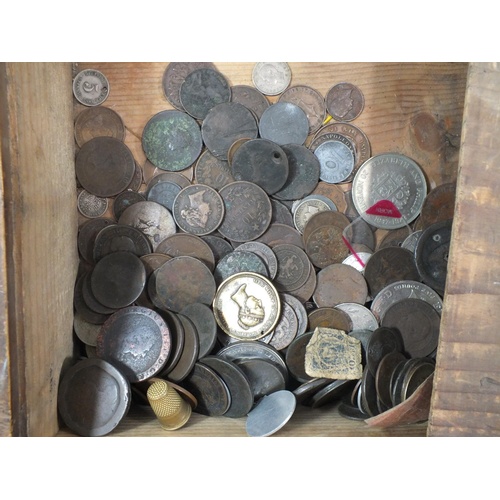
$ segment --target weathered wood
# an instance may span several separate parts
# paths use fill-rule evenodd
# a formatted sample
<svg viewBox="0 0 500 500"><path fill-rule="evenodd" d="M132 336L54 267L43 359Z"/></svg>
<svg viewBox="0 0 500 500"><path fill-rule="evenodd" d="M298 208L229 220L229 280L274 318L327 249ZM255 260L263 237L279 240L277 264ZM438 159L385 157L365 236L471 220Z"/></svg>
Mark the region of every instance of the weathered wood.
<svg viewBox="0 0 500 500"><path fill-rule="evenodd" d="M437 358L437 367L434 379L434 388L428 432L430 436L455 436L500 435L500 264L498 243L500 239L498 187L500 183L500 139L497 132L500 121L500 67L493 63L471 63L466 93L454 222L450 252L445 300Z"/></svg>

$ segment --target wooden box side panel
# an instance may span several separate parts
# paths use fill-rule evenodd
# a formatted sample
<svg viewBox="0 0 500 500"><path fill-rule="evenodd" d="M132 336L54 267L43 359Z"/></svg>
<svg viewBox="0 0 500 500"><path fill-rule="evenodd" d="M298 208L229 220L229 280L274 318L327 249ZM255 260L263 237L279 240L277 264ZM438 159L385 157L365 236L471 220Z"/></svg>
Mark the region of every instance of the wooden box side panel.
<svg viewBox="0 0 500 500"><path fill-rule="evenodd" d="M446 291L437 361L428 434L432 436L500 436L500 228L499 224L500 204L500 138L498 131L500 124L500 65L493 63L471 63L467 83L454 222L450 252Z"/></svg>
<svg viewBox="0 0 500 500"><path fill-rule="evenodd" d="M2 163L5 188L7 270L9 310L9 346L11 365L11 387L13 411L13 435L50 436L58 432L57 403L57 392L61 368L65 360L73 356L72 324L73 318L73 291L78 262L76 245L77 216L74 198L75 192L72 87L71 63L8 63L3 66L5 90L1 105L6 107L7 123L2 133Z"/></svg>

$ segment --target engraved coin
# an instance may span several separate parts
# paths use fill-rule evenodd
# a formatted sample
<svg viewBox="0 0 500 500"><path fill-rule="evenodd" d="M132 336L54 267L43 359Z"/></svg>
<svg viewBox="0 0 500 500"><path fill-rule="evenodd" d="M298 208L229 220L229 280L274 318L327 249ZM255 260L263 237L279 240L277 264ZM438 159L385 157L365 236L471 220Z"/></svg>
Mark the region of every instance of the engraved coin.
<svg viewBox="0 0 500 500"><path fill-rule="evenodd" d="M230 102L231 96L231 90L228 82L222 73L214 69L208 68L200 68L193 71L186 76L180 87L180 100L183 107L191 116L197 119L204 120L211 109L218 104Z"/></svg>
<svg viewBox="0 0 500 500"><path fill-rule="evenodd" d="M147 189L146 193L147 201L152 201L158 203L166 208L172 213L174 200L177 195L183 189L177 184L172 182L166 181L162 181L153 184Z"/></svg>
<svg viewBox="0 0 500 500"><path fill-rule="evenodd" d="M218 190L227 184L235 181L230 167L228 161L215 157L207 148L200 156L195 166L195 178L197 183L208 185Z"/></svg>
<svg viewBox="0 0 500 500"><path fill-rule="evenodd" d="M332 140L324 142L313 151L320 163L320 180L331 183L339 183L348 179L354 168L355 160L351 149L341 142L336 140Z"/></svg>
<svg viewBox="0 0 500 500"><path fill-rule="evenodd" d="M128 190L123 192L116 196L113 203L113 213L116 220L118 220L125 209L137 202L142 201L146 201L145 197L141 194L135 191Z"/></svg>
<svg viewBox="0 0 500 500"><path fill-rule="evenodd" d="M103 73L94 69L85 69L76 75L73 81L73 93L78 102L86 106L97 106L103 103L108 98L110 90L109 81Z"/></svg>
<svg viewBox="0 0 500 500"><path fill-rule="evenodd" d="M180 229L188 233L200 236L211 233L217 229L222 222L224 215L224 203L222 198L216 190L208 185L198 184L192 184L192 185L182 189L175 198L173 204L172 213L175 221Z"/></svg>
<svg viewBox="0 0 500 500"><path fill-rule="evenodd" d="M333 225L326 225L317 228L309 234L305 243L305 250L311 261L317 267L322 269L332 264L342 263L349 253L349 249L345 244L342 238L343 233L340 227Z"/></svg>
<svg viewBox="0 0 500 500"><path fill-rule="evenodd" d="M112 137L95 137L84 144L76 155L75 168L77 178L83 188L96 196L104 198L114 196L125 190L131 182L135 172L135 161L131 151L123 142Z"/></svg>
<svg viewBox="0 0 500 500"><path fill-rule="evenodd" d="M269 140L279 145L296 144L303 145L307 138L309 131L309 121L304 111L298 106L292 103L286 102L276 102L264 111L259 121L259 133L261 138Z"/></svg>
<svg viewBox="0 0 500 500"><path fill-rule="evenodd" d="M203 144L200 127L194 118L187 113L175 110L164 110L154 115L145 125L142 135L142 147L147 158L154 166L164 170L177 172L185 169L194 164L202 149Z"/></svg>
<svg viewBox="0 0 500 500"><path fill-rule="evenodd" d="M212 273L215 267L215 257L209 244L199 236L193 234L183 233L177 233L168 237L161 241L155 252L167 254L173 257L185 256L189 256L197 259L204 263Z"/></svg>
<svg viewBox="0 0 500 500"><path fill-rule="evenodd" d="M115 111L104 106L98 106L85 109L79 113L75 121L74 130L75 139L78 146L81 147L92 138L105 136L108 137L113 137L119 140L123 141L125 137L125 127L121 116Z"/></svg>
<svg viewBox="0 0 500 500"><path fill-rule="evenodd" d="M162 369L170 354L171 344L171 334L168 326L161 316L153 310L137 306L131 306L119 310L110 316L103 325L97 339L96 352L98 357L111 363L118 369L133 383L141 381L154 376Z"/></svg>
<svg viewBox="0 0 500 500"><path fill-rule="evenodd" d="M272 333L272 336L268 344L272 346L277 350L282 351L287 348L297 335L298 331L298 319L292 307L286 301L281 301L281 314L277 324Z"/></svg>
<svg viewBox="0 0 500 500"><path fill-rule="evenodd" d="M231 101L240 103L249 109L259 120L262 114L270 105L270 103L263 93L254 87L247 85L235 85L231 87Z"/></svg>
<svg viewBox="0 0 500 500"><path fill-rule="evenodd" d="M345 302L336 305L335 308L339 309L348 314L352 322L352 330L362 330L373 331L379 327L378 320L369 308L362 304Z"/></svg>
<svg viewBox="0 0 500 500"><path fill-rule="evenodd" d="M231 252L224 256L217 264L214 271L214 277L217 285L219 285L226 279L235 274L243 272L249 272L256 273L269 278L264 261L255 253L239 249L239 246L238 249Z"/></svg>
<svg viewBox="0 0 500 500"><path fill-rule="evenodd" d="M258 340L272 331L275 327L280 317L281 311L281 301L275 286L267 278L255 273L244 272L233 275L219 285L213 303L213 310L217 323L226 334L239 340Z"/></svg>
<svg viewBox="0 0 500 500"><path fill-rule="evenodd" d="M264 243L256 241L250 241L241 244L237 247L238 251L246 251L251 252L255 254L263 260L267 273L260 273L272 280L274 279L277 273L278 267L278 262L276 256L274 252L269 246Z"/></svg>
<svg viewBox="0 0 500 500"><path fill-rule="evenodd" d="M107 198L102 198L90 193L84 189L79 193L77 201L77 207L79 212L84 216L88 218L95 218L100 217L104 215L108 208L108 202Z"/></svg>
<svg viewBox="0 0 500 500"><path fill-rule="evenodd" d="M260 62L255 64L252 70L252 80L254 85L259 91L265 95L277 95L281 93L289 86L291 79L291 70L289 66L286 62Z"/></svg>
<svg viewBox="0 0 500 500"><path fill-rule="evenodd" d="M426 179L422 170L416 162L407 156L397 153L385 153L370 157L358 170L353 181L352 194L355 208L364 220L373 226L383 229L397 229L406 225L413 221L420 213L427 191ZM380 200L387 200L393 203L401 214L400 218L390 217L377 214L373 215L365 213Z"/></svg>
<svg viewBox="0 0 500 500"><path fill-rule="evenodd" d="M314 214L308 218L306 225L304 227L302 237L306 242L312 232L321 227L330 226L338 227L342 232L349 226L350 222L348 218L343 213L332 210L325 210Z"/></svg>
<svg viewBox="0 0 500 500"><path fill-rule="evenodd" d="M304 198L297 206L293 214L294 225L300 233L303 233L305 227L310 218L317 213L323 211L331 210L331 207L324 201L320 199L316 198Z"/></svg>
<svg viewBox="0 0 500 500"><path fill-rule="evenodd" d="M343 82L335 85L328 91L325 98L327 110L335 120L343 122L348 122L357 118L361 113L364 107L364 98L363 94L359 88L351 83Z"/></svg>
<svg viewBox="0 0 500 500"><path fill-rule="evenodd" d="M308 147L313 151L314 151L321 145L326 142L331 141L336 141L340 142L346 146L352 153L356 164L356 149L351 139L341 134L334 132L327 133L323 133L314 139Z"/></svg>
<svg viewBox="0 0 500 500"><path fill-rule="evenodd" d="M284 243L276 245L272 248L278 260L278 271L274 281L276 288L281 292L291 292L301 287L306 283L311 271L309 258L305 252L299 246Z"/></svg>
<svg viewBox="0 0 500 500"><path fill-rule="evenodd" d="M131 387L130 383L119 370L105 360L94 358L79 360L62 374L57 397L57 407L63 421L72 431L81 436L86 437L104 436L112 432L128 413L132 398Z"/></svg>

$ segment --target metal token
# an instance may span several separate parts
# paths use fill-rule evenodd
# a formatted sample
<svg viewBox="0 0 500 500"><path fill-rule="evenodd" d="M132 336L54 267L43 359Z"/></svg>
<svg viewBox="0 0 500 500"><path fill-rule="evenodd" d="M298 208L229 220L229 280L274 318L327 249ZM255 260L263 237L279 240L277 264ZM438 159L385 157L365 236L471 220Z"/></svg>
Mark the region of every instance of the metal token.
<svg viewBox="0 0 500 500"><path fill-rule="evenodd" d="M298 319L292 307L287 302L281 301L281 315L275 328L272 333L272 336L268 344L272 346L277 350L282 351L287 348L297 335L298 331Z"/></svg>
<svg viewBox="0 0 500 500"><path fill-rule="evenodd" d="M227 184L235 181L228 161L223 160L215 157L207 148L199 157L195 165L195 177L197 183L209 185L213 188L218 190Z"/></svg>
<svg viewBox="0 0 500 500"><path fill-rule="evenodd" d="M243 105L235 102L225 102L216 105L209 110L202 123L201 130L203 141L207 148L214 156L223 160L228 160L228 153L233 143L240 139L254 139L258 137L258 126L255 118L251 111Z"/></svg>
<svg viewBox="0 0 500 500"><path fill-rule="evenodd" d="M203 415L210 416L222 416L229 410L231 403L231 395L227 385L219 374L212 368L200 362L196 362L190 374L184 379L180 385L193 394L198 403L194 411Z"/></svg>
<svg viewBox="0 0 500 500"><path fill-rule="evenodd" d="M261 187L254 183L246 181L236 181L226 185L219 190L219 193L224 200L225 210L224 218L218 230L221 235L232 241L243 242L255 240L264 234L268 228L271 222L272 208L271 203L267 194Z"/></svg>
<svg viewBox="0 0 500 500"><path fill-rule="evenodd" d="M375 376L376 391L380 400L388 407L392 407L391 390L390 381L395 369L401 362L405 362L407 359L403 353L399 351L394 351L386 354L379 362Z"/></svg>
<svg viewBox="0 0 500 500"><path fill-rule="evenodd" d="M99 197L83 189L78 196L77 201L77 206L79 213L88 218L97 218L103 216L106 212L108 208L108 199Z"/></svg>
<svg viewBox="0 0 500 500"><path fill-rule="evenodd" d="M348 314L352 322L352 330L366 330L373 331L380 326L376 317L369 308L362 304L356 303L340 303L335 306L335 308L343 311Z"/></svg>
<svg viewBox="0 0 500 500"><path fill-rule="evenodd" d="M364 98L363 94L359 88L351 83L343 82L332 86L327 93L325 98L327 110L334 119L341 122L348 122L357 118L363 110L364 106Z"/></svg>
<svg viewBox="0 0 500 500"><path fill-rule="evenodd" d="M401 333L395 329L382 326L374 330L368 341L366 352L366 365L373 375L376 376L379 363L385 355L394 352L403 352L404 348L403 339Z"/></svg>
<svg viewBox="0 0 500 500"><path fill-rule="evenodd" d="M249 413L253 406L254 402L254 396L250 382L244 371L235 363L218 356L213 355L209 355L201 358L199 362L211 368L223 379L227 386L229 391L231 400L229 408L224 414L225 417L232 418L237 418L245 416Z"/></svg>
<svg viewBox="0 0 500 500"><path fill-rule="evenodd" d="M252 358L250 359L238 360L234 362L244 373L249 383L252 393L254 402L258 402L263 397L279 390L284 390L287 386L283 375L279 368L271 362L265 359Z"/></svg>
<svg viewBox="0 0 500 500"><path fill-rule="evenodd" d="M314 155L318 158L320 165L320 174L319 178L324 182L328 182L333 184L342 182L349 178L354 169L355 159L353 154L350 148L341 142L336 140L322 142L314 151Z"/></svg>
<svg viewBox="0 0 500 500"><path fill-rule="evenodd" d="M296 399L292 392L285 390L281 390L263 397L258 404L247 416L246 429L248 435L254 437L265 437L273 434L280 430L292 417L295 411L296 405Z"/></svg>
<svg viewBox="0 0 500 500"><path fill-rule="evenodd" d="M278 266L278 262L276 256L274 252L269 246L264 243L256 241L252 241L243 243L237 247L237 251L246 251L251 252L255 254L262 259L266 267L267 273L260 273L273 280L277 274Z"/></svg>
<svg viewBox="0 0 500 500"><path fill-rule="evenodd" d="M172 213L175 221L180 229L188 233L200 236L211 233L219 227L224 217L224 203L221 196L215 189L207 185L199 184L193 184L184 188L178 193L173 202Z"/></svg>
<svg viewBox="0 0 500 500"><path fill-rule="evenodd" d="M84 144L78 152L75 161L75 170L77 178L82 187L91 193L102 198L114 196L127 189L132 180L135 173L135 161L131 151L122 141L112 137L95 137Z"/></svg>
<svg viewBox="0 0 500 500"><path fill-rule="evenodd" d="M304 111L298 106L289 102L276 102L264 111L259 121L259 133L261 138L269 140L279 145L296 144L303 145L307 138L309 131L309 121Z"/></svg>
<svg viewBox="0 0 500 500"><path fill-rule="evenodd" d="M135 191L128 190L123 192L116 196L113 203L113 213L116 220L118 221L121 215L125 209L137 202L142 201L146 201L146 198L141 194Z"/></svg>
<svg viewBox="0 0 500 500"><path fill-rule="evenodd" d="M311 269L309 259L305 251L296 245L283 243L274 246L273 250L277 258L278 264L278 271L273 281L279 292L291 292L301 287L307 282Z"/></svg>
<svg viewBox="0 0 500 500"><path fill-rule="evenodd" d="M279 145L272 141L262 138L256 138L248 141L241 145L234 154L231 164L231 170L235 180L252 182L258 185L268 194L272 194L280 190L287 180L289 173L289 166L288 158L285 152Z"/></svg>
<svg viewBox="0 0 500 500"><path fill-rule="evenodd" d="M349 315L345 312L337 308L331 307L320 307L313 310L308 313L308 329L312 331L317 327L331 328L349 332L353 329L353 323Z"/></svg>
<svg viewBox="0 0 500 500"><path fill-rule="evenodd" d="M291 70L287 62L257 62L252 69L252 81L255 87L264 95L277 95L281 93L289 86L291 79Z"/></svg>
<svg viewBox="0 0 500 500"><path fill-rule="evenodd" d="M103 103L108 98L110 90L109 81L103 73L94 69L85 69L76 75L73 81L73 94L80 103L86 106L97 106Z"/></svg>
<svg viewBox="0 0 500 500"><path fill-rule="evenodd" d="M217 264L214 271L214 276L217 286L218 286L226 279L238 273L245 272L250 272L259 274L267 278L269 278L266 266L263 260L256 254L252 252L239 249L239 246L238 249L231 252L222 257Z"/></svg>
<svg viewBox="0 0 500 500"><path fill-rule="evenodd" d="M212 273L215 267L215 257L210 245L199 236L187 233L176 233L164 239L156 248L156 252L166 254L174 257L187 256L196 258L205 264Z"/></svg>
<svg viewBox="0 0 500 500"><path fill-rule="evenodd" d="M110 108L103 106L96 106L85 109L79 113L75 121L74 132L76 143L80 147L94 137L103 137L101 136L113 137L119 140L123 141L125 137L125 127L122 119L118 113Z"/></svg>
<svg viewBox="0 0 500 500"><path fill-rule="evenodd" d="M172 182L166 181L162 181L153 184L147 189L146 194L147 201L152 201L158 203L166 208L172 213L174 200L177 195L182 189L178 184Z"/></svg>
<svg viewBox="0 0 500 500"><path fill-rule="evenodd" d="M217 324L212 310L208 305L200 303L192 303L183 308L179 313L189 318L195 326L198 334L199 344L199 350L198 359L209 355L216 346L217 336Z"/></svg>
<svg viewBox="0 0 500 500"><path fill-rule="evenodd" d="M439 335L440 321L440 316L432 306L423 300L408 298L395 303L388 308L381 320L380 325L399 330L403 339L405 352L411 357L422 357L429 356L437 348Z"/></svg>
<svg viewBox="0 0 500 500"><path fill-rule="evenodd" d="M111 363L124 374L130 382L135 383L154 376L160 372L165 364L170 354L171 346L171 336L169 327L162 317L153 310L137 306L131 306L119 310L110 316L103 325L97 339L96 352L98 357Z"/></svg>
<svg viewBox="0 0 500 500"><path fill-rule="evenodd" d="M218 104L230 102L231 96L231 90L228 82L222 73L214 69L208 68L200 68L194 70L186 76L180 87L180 100L183 107L191 116L197 119L204 120L212 108Z"/></svg>
<svg viewBox="0 0 500 500"><path fill-rule="evenodd" d="M72 431L81 436L86 437L104 436L110 433L118 426L129 410L132 396L130 383L119 370L105 360L94 358L79 361L62 374L57 397L57 406L63 421Z"/></svg>
<svg viewBox="0 0 500 500"><path fill-rule="evenodd" d="M194 164L202 149L203 144L200 127L194 118L188 114L181 111L171 110L164 110L154 115L145 125L142 135L142 146L147 158L154 166L164 170L177 172L185 169Z"/></svg>
<svg viewBox="0 0 500 500"><path fill-rule="evenodd" d="M281 311L281 301L275 286L266 278L259 274L248 272L233 274L219 285L213 303L213 309L216 320L221 329L230 336L242 340L258 340L272 331L278 322Z"/></svg>
<svg viewBox="0 0 500 500"><path fill-rule="evenodd" d="M301 383L307 382L316 377L311 376L306 373L305 366L306 348L313 335L314 331L308 331L303 334L295 338L288 347L285 354L285 360L288 370L295 380Z"/></svg>
<svg viewBox="0 0 500 500"><path fill-rule="evenodd" d="M240 103L249 109L256 117L258 121L262 114L271 104L264 94L254 87L247 85L235 85L231 87L231 101Z"/></svg>
<svg viewBox="0 0 500 500"><path fill-rule="evenodd" d="M366 222L378 228L385 229L397 229L409 224L419 215L427 192L427 186L425 176L420 166L413 159L398 153L383 153L370 158L361 165L356 174L353 181L352 194L354 204L357 211ZM401 217L390 217L376 214L374 215L365 213L380 200L388 200L394 204L401 213Z"/></svg>

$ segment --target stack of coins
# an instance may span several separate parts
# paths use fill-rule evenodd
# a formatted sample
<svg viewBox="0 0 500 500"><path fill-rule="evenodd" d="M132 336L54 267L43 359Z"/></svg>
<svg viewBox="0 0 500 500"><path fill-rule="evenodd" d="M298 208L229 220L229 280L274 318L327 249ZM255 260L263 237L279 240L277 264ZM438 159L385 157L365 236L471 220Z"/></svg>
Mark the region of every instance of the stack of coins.
<svg viewBox="0 0 500 500"><path fill-rule="evenodd" d="M87 107L75 120L76 172L81 223L77 241L81 264L75 287L75 332L84 356L101 358L115 365L133 385L155 377L180 386L198 402L192 411L209 416L245 417L266 396L279 391L291 391L299 403L314 407L334 402L342 404L344 416L366 418L406 399L433 365L438 338L453 213L454 183L429 190L419 164L401 153L389 152L372 156L369 138L353 122L364 110L364 93L353 83L335 82L325 97L308 85L295 85L288 63L258 63L251 74L255 86L232 86L213 63L169 63L162 78L166 108L145 121L141 142L147 161L140 167L127 145L122 118L104 105L110 85L93 99L78 100ZM340 329L362 342L363 377L357 381L319 380L305 373L305 351L316 327ZM85 70L75 78L81 92L87 86L95 92L100 81L95 70ZM394 204L401 217L386 217L369 210L382 200ZM395 348L393 334L401 340Z"/></svg>

